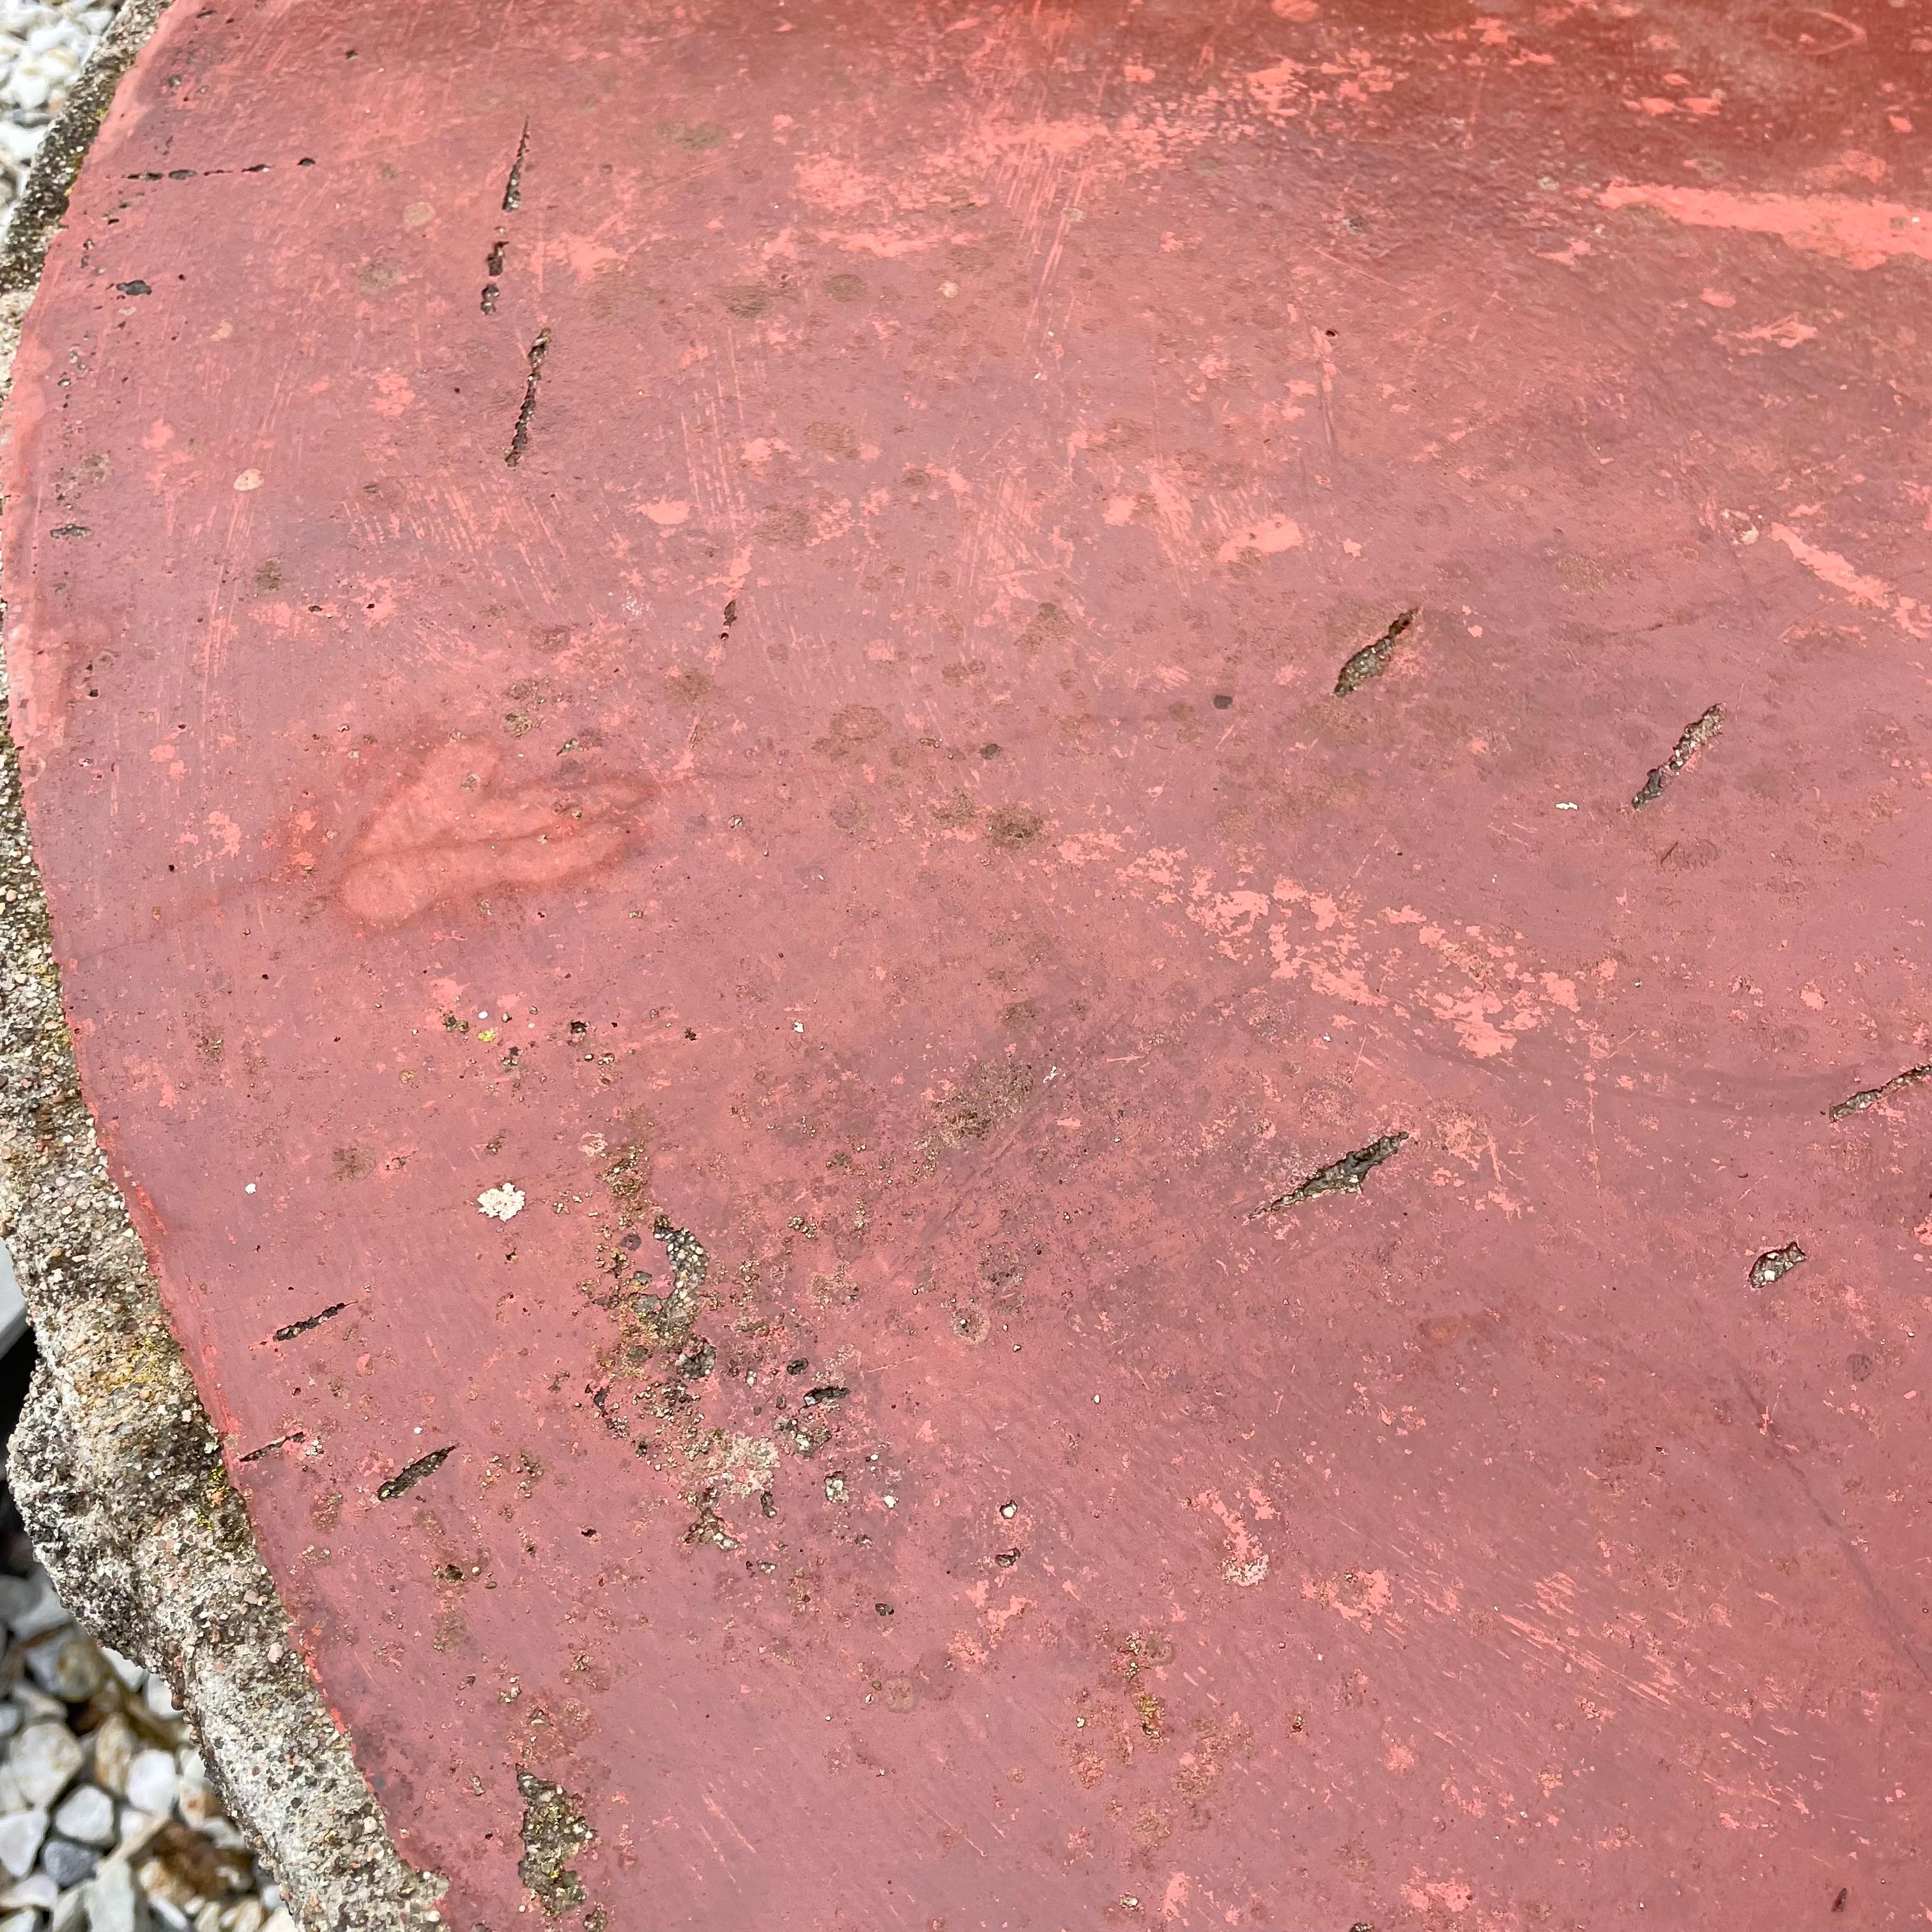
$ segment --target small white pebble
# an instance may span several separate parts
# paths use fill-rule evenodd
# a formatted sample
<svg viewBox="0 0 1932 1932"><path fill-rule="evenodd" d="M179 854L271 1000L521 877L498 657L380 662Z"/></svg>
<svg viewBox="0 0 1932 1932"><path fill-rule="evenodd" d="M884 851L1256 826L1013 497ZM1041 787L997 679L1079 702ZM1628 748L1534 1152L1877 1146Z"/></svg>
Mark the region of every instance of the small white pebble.
<svg viewBox="0 0 1932 1932"><path fill-rule="evenodd" d="M172 1754L158 1748L137 1752L128 1768L126 1795L131 1806L158 1816L172 1811L178 1790L178 1776Z"/></svg>

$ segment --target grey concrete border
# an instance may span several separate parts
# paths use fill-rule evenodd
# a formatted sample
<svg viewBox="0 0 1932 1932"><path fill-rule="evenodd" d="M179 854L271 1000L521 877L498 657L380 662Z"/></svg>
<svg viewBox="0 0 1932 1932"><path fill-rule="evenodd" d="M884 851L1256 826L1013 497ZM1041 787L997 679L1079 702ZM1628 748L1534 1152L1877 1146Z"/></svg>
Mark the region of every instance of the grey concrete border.
<svg viewBox="0 0 1932 1932"><path fill-rule="evenodd" d="M99 1148L74 1064L41 884L34 865L0 670L0 1232L10 1250L40 1344L40 1361L10 1455L10 1480L35 1544L68 1605L114 1647L166 1674L232 1814L266 1858L305 1932L405 1932L440 1924L441 1880L412 1869L398 1853L382 1810L304 1664L159 1296L145 1253ZM0 394L9 382L21 326L81 164L126 72L168 1L130 0L71 90L69 106L44 141L0 250Z"/></svg>

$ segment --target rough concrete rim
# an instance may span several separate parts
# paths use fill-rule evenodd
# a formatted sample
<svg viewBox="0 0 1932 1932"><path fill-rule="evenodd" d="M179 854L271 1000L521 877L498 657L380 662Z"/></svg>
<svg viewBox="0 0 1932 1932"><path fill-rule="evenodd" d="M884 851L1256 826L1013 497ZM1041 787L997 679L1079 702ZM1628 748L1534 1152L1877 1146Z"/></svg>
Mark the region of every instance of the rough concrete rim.
<svg viewBox="0 0 1932 1932"><path fill-rule="evenodd" d="M32 853L0 666L0 1228L16 1263L41 1357L9 1456L9 1478L34 1543L66 1604L106 1641L168 1678L231 1814L266 1861L304 1932L436 1925L442 1882L402 1859L378 1802L306 1666L149 1270L146 1254L100 1149L73 1058L44 894ZM78 171L127 72L170 0L128 0L74 86L68 108L47 135L0 250L0 399L4 399L22 324Z"/></svg>

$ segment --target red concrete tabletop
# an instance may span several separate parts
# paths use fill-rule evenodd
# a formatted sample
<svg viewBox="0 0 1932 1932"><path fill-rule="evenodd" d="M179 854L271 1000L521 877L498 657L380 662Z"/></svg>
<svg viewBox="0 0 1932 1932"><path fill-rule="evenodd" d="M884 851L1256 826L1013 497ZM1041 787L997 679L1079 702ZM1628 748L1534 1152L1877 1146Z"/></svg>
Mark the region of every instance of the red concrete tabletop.
<svg viewBox="0 0 1932 1932"><path fill-rule="evenodd" d="M128 79L83 173L18 358L6 461L5 569L15 724L86 1090L304 1651L412 1861L448 1874L449 1923L701 1929L1776 1928L1932 1919L1928 1423L1932 1408L1932 1010L1925 958L1932 823L1930 30L1916 7L1163 0L1087 4L174 4ZM584 1821L568 1860L525 1852L543 1808Z"/></svg>

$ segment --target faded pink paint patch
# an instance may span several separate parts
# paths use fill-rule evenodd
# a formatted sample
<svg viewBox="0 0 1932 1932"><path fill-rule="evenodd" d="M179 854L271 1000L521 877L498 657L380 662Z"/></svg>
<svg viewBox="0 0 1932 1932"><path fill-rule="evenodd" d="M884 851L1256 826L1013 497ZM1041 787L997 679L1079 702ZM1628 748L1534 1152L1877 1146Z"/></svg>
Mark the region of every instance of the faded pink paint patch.
<svg viewBox="0 0 1932 1932"><path fill-rule="evenodd" d="M1371 1628L1377 1618L1388 1612L1394 1594L1386 1570L1379 1568L1369 1570L1348 1570L1340 1578L1304 1579L1301 1594L1305 1600L1321 1603L1347 1621L1364 1630Z"/></svg>
<svg viewBox="0 0 1932 1932"><path fill-rule="evenodd" d="M878 187L871 177L848 162L836 156L822 156L799 163L794 169L794 180L802 199L812 206L843 213L857 208L876 197Z"/></svg>
<svg viewBox="0 0 1932 1932"><path fill-rule="evenodd" d="M1425 1881L1418 1872L1414 1880L1402 1886L1402 1896L1414 1910L1424 1912L1436 1906L1456 1914L1468 1910L1474 1901L1473 1888L1462 1881Z"/></svg>
<svg viewBox="0 0 1932 1932"><path fill-rule="evenodd" d="M644 514L652 522L662 526L673 526L683 524L688 518L691 508L689 502L680 500L661 500L644 505Z"/></svg>
<svg viewBox="0 0 1932 1932"><path fill-rule="evenodd" d="M1226 1533L1226 1557L1221 1570L1224 1578L1239 1588L1251 1588L1265 1580L1269 1569L1269 1557L1239 1513L1226 1504L1215 1490L1204 1490L1193 1498L1193 1507L1207 1510L1218 1519Z"/></svg>
<svg viewBox="0 0 1932 1932"><path fill-rule="evenodd" d="M1796 348L1804 342L1815 338L1820 332L1816 327L1802 321L1794 314L1764 324L1755 328L1739 333L1734 339L1742 341L1768 341L1785 349Z"/></svg>
<svg viewBox="0 0 1932 1932"><path fill-rule="evenodd" d="M1599 196L1602 206L1612 210L1639 206L1649 207L1684 225L1772 235L1800 250L1833 256L1864 270L1900 256L1932 260L1932 218L1903 203L1858 201L1846 196L1738 194L1720 190L1612 182Z"/></svg>
<svg viewBox="0 0 1932 1932"><path fill-rule="evenodd" d="M1892 601L1891 587L1879 578L1862 574L1841 554L1812 544L1784 524L1773 524L1769 530L1772 536L1786 548L1795 560L1817 577L1857 602L1884 609Z"/></svg>

